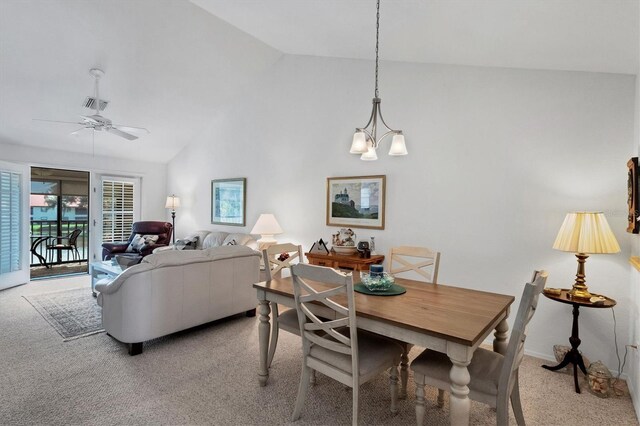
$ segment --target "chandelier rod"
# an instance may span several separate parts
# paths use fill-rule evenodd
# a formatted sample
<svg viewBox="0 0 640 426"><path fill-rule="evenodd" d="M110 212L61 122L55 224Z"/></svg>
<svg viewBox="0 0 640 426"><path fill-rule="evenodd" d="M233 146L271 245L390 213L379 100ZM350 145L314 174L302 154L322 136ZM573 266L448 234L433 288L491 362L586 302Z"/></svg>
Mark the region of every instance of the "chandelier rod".
<svg viewBox="0 0 640 426"><path fill-rule="evenodd" d="M375 98L379 98L378 80L379 72L379 32L380 10L380 0L377 0L376 24L376 36L375 59Z"/></svg>

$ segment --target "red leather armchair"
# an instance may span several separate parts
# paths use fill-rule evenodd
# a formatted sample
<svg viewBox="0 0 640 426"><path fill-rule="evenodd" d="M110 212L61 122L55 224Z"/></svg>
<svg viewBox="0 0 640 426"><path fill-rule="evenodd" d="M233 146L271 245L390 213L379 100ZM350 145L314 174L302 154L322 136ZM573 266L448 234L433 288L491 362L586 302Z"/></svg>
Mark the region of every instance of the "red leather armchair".
<svg viewBox="0 0 640 426"><path fill-rule="evenodd" d="M158 235L159 237L156 243L146 247L141 252L137 253L143 257L152 253L155 248L170 245L173 227L171 223L158 221L141 221L133 223L132 232L127 242L105 243L102 244L102 260L108 260L117 254L125 253L127 248L136 234L149 235Z"/></svg>

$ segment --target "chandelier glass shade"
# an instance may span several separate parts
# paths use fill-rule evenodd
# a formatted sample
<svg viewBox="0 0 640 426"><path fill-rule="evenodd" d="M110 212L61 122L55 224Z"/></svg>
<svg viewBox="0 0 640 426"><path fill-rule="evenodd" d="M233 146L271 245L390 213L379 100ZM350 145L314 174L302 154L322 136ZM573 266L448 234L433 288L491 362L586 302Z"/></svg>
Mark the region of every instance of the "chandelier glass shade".
<svg viewBox="0 0 640 426"><path fill-rule="evenodd" d="M373 105L372 112L369 121L364 127L357 128L354 134L350 151L351 154L360 154L363 161L374 161L378 159L377 154L377 150L381 142L389 136L393 135L390 149L388 154L392 156L399 156L408 154L405 143L403 131L390 128L383 119L381 111L381 100L378 89L379 49L379 16L380 0L377 0L376 30L376 48L375 71L375 94L372 101ZM385 132L379 137L378 137L379 124L383 125Z"/></svg>

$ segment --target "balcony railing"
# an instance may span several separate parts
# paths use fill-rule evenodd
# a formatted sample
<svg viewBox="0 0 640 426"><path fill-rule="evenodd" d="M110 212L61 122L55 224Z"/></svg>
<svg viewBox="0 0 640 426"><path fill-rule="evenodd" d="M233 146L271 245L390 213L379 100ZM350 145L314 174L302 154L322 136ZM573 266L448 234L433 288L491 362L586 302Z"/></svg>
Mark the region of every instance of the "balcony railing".
<svg viewBox="0 0 640 426"><path fill-rule="evenodd" d="M78 229L82 230L77 240L77 248L81 259L74 259L74 252L67 250L60 250L60 258L59 260L57 250L47 253L46 245L56 243L55 239L44 241L35 248L37 253L44 257L49 263L52 257L54 264L88 261L89 246L88 229L89 221L83 221L73 220L67 221L63 220L60 224L60 232L58 232L58 222L46 220L32 220L30 223L30 234L32 238L39 237L47 237L68 236L73 230ZM30 262L31 266L36 266L40 265L38 258L31 252ZM66 238L61 242L67 243Z"/></svg>

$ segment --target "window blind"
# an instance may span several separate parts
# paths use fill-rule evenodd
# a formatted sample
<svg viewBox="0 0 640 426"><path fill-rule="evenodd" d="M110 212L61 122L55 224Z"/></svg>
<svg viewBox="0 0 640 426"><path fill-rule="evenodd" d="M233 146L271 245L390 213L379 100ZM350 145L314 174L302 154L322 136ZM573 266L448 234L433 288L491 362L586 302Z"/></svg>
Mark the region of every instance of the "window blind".
<svg viewBox="0 0 640 426"><path fill-rule="evenodd" d="M102 180L102 242L109 242L126 241L130 236L134 219L134 184L129 182L116 181L110 180Z"/></svg>
<svg viewBox="0 0 640 426"><path fill-rule="evenodd" d="M17 271L21 269L21 260L22 252L20 234L21 236L21 174L5 171L0 171L0 274Z"/></svg>

